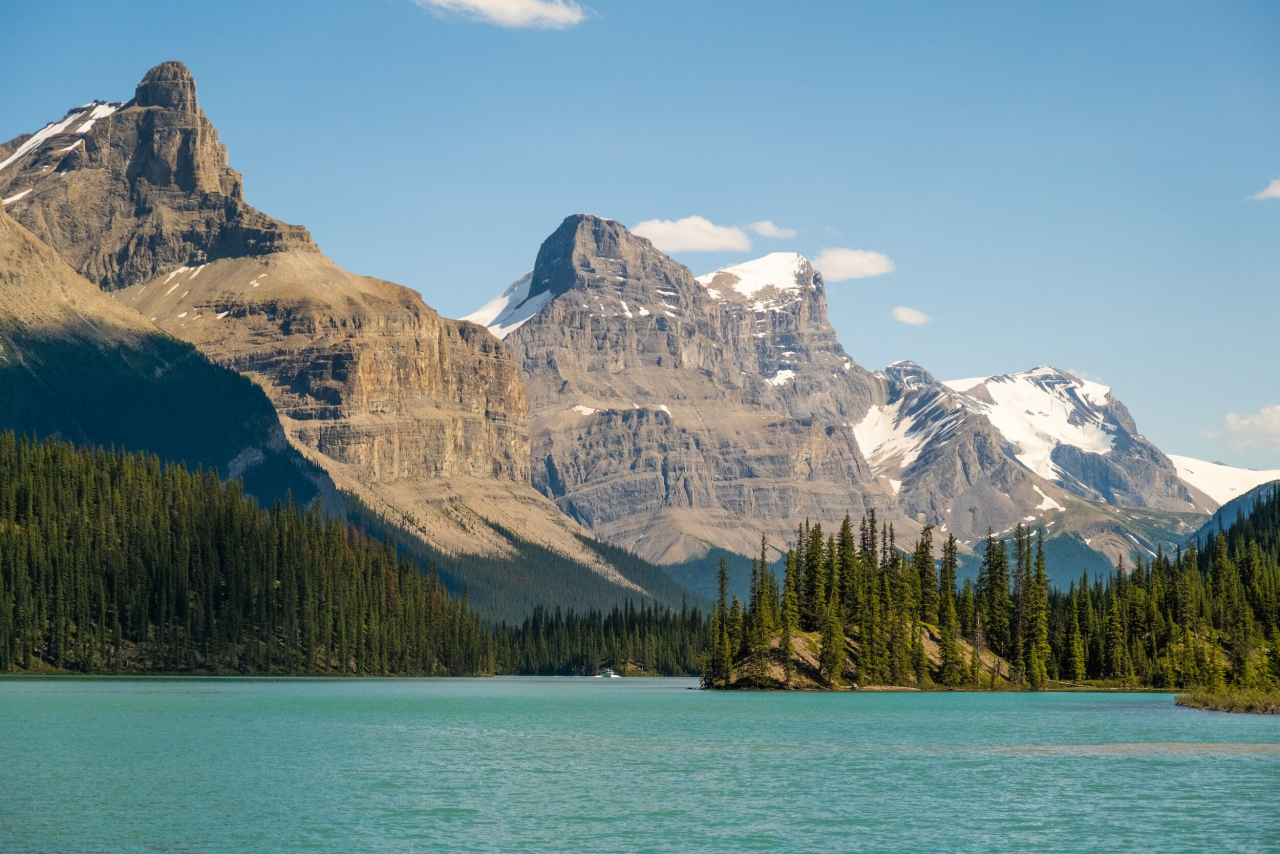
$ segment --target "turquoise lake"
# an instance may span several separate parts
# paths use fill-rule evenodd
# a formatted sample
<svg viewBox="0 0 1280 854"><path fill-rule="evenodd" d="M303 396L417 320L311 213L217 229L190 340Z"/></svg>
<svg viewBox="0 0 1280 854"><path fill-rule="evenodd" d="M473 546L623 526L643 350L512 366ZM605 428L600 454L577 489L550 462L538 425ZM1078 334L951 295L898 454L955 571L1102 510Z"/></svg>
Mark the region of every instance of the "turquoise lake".
<svg viewBox="0 0 1280 854"><path fill-rule="evenodd" d="M1177 708L1165 694L723 694L690 690L693 679L0 679L0 852L108 852L445 851L449 852L1280 851L1280 717L1215 714Z"/></svg>

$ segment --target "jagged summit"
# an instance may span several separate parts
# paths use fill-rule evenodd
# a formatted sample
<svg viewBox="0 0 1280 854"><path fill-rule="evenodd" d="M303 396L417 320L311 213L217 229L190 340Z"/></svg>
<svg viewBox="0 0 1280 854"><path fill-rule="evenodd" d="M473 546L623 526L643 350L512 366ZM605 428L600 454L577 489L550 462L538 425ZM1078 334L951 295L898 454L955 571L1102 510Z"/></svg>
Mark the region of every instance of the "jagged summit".
<svg viewBox="0 0 1280 854"><path fill-rule="evenodd" d="M1109 387L1080 379L1048 366L1042 366L1029 371L985 378L950 381L943 384L961 394L961 402L973 411L984 414L1008 441L1017 448L1016 457L1024 465L1043 478L1056 481L1064 478L1063 465L1052 458L1059 447L1073 448L1089 454L1110 455L1121 433L1136 433L1127 412L1114 409Z"/></svg>
<svg viewBox="0 0 1280 854"><path fill-rule="evenodd" d="M533 270L516 280L504 292L474 312L460 319L486 326L496 336L504 339L531 319L554 300L574 290L579 296L578 303L592 315L643 318L659 315L675 318L681 310L687 311L698 290L687 269L663 255L648 239L632 234L621 223L589 214L570 215L541 245ZM656 289L635 285L652 279L659 283Z"/></svg>
<svg viewBox="0 0 1280 854"><path fill-rule="evenodd" d="M130 102L95 101L75 109L36 132L0 145L0 194L7 212L52 247L80 273L106 290L118 290L185 266L192 267L220 258L259 256L289 249L318 252L306 229L274 220L245 203L241 175L228 165L228 155L215 130L197 104L194 79L183 63L166 61L147 72Z"/></svg>
<svg viewBox="0 0 1280 854"><path fill-rule="evenodd" d="M769 257L764 265L784 270L781 278L771 275L747 296L729 287L718 298L685 267L615 221L577 214L566 219L541 245L532 273L471 319L487 322L522 363L530 408L533 483L566 513L600 535L658 561L680 561L719 546L746 553L758 549L762 530L775 544L783 542L805 518L823 517L832 507L885 509L891 501L887 486L875 481L856 447L849 422L858 420L871 402L865 374L841 351L828 322L821 282L795 254ZM778 305L756 309L766 299Z"/></svg>
<svg viewBox="0 0 1280 854"><path fill-rule="evenodd" d="M881 373L905 388L911 389L935 385L938 383L931 373L913 361L902 360L893 363L886 367Z"/></svg>
<svg viewBox="0 0 1280 854"><path fill-rule="evenodd" d="M137 87L133 104L139 107L157 107L195 113L198 110L195 81L186 65L179 61L166 61L149 70Z"/></svg>

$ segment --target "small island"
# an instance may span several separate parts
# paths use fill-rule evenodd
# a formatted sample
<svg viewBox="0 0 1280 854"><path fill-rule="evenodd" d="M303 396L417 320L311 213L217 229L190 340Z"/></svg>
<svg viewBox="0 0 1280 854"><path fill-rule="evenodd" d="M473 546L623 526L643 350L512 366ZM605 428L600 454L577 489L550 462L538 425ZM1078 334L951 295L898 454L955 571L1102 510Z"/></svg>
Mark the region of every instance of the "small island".
<svg viewBox="0 0 1280 854"><path fill-rule="evenodd" d="M933 528L926 525L910 551L898 547L893 526L878 524L873 510L856 528L847 514L836 535L825 535L820 524L802 526L783 560L781 582L769 565L767 541L752 564L751 597L745 604L728 594L728 570L723 561L701 676L703 688L718 690L1181 690L1179 705L1206 709L1274 713L1280 698L1280 563L1258 544L1280 527L1280 490L1259 500L1251 513L1204 545L1119 563L1110 577L1072 581L1065 592L1050 586L1042 532L1018 525L1008 542L988 533L977 578L958 583L959 543L949 535L935 560Z"/></svg>

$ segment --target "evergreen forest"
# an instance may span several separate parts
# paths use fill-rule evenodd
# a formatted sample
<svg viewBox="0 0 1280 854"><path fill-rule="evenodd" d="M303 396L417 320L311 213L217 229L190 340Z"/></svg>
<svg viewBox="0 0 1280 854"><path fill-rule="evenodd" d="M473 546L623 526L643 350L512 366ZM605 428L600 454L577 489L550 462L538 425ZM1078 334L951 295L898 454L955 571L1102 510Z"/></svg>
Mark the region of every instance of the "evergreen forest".
<svg viewBox="0 0 1280 854"><path fill-rule="evenodd" d="M1049 588L1042 533L1019 526L1008 541L987 534L978 579L957 584L958 544L953 536L941 544L941 561L934 559L933 529L927 526L909 551L898 547L892 525L878 525L873 511L855 529L848 515L835 534L826 535L819 524L802 526L783 564L781 581L762 556L753 563L750 600L728 595L723 567L719 595L711 615L711 640L702 668L703 685L717 688L834 687L849 683L867 686L1042 689L1104 684L1120 687L1270 689L1280 684L1280 489L1274 489L1228 529L1172 555L1160 551L1102 577L1083 576L1066 591Z"/></svg>
<svg viewBox="0 0 1280 854"><path fill-rule="evenodd" d="M303 509L286 500L266 510L244 495L239 480L221 481L215 472L161 464L156 456L0 435L0 672L471 675L499 673L591 673L608 664L628 672L695 674L705 644L706 620L696 608L676 611L657 603L627 603L606 613L564 614L540 609L520 625L490 624L469 606L466 595L450 597L436 570L399 553L390 538L378 540L340 519L326 519L318 504Z"/></svg>
<svg viewBox="0 0 1280 854"><path fill-rule="evenodd" d="M697 675L711 688L830 688L844 685L977 689L1046 689L1087 686L1269 690L1280 683L1280 488L1263 494L1235 523L1182 550L1122 562L1109 576L1082 577L1065 591L1050 588L1042 533L1019 527L1008 541L988 534L977 579L958 582L959 545L952 536L936 545L929 526L908 549L872 514L827 533L820 524L804 525L781 563L770 565L767 542L752 562L747 600L729 593L727 567L720 567L718 599L708 614L690 604L648 600L578 611L539 606L520 621L492 621L470 606L466 590L452 596L429 555L404 546L402 533L372 536L352 523L285 501L263 509L234 481L141 454L0 434L0 672L372 675L593 674L608 666L626 674Z"/></svg>

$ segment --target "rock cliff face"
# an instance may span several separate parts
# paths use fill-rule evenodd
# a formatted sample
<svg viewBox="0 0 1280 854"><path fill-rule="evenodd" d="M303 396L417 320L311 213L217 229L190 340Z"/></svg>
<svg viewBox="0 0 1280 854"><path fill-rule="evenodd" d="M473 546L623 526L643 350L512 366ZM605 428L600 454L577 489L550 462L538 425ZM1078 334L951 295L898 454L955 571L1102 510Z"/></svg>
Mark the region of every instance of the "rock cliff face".
<svg viewBox="0 0 1280 854"><path fill-rule="evenodd" d="M822 278L802 256L782 252L697 278L617 223L586 216L571 217L542 245L534 270L470 318L502 336L523 366L530 398L533 484L593 532L660 562L680 562L715 546L750 554L760 533L785 542L803 518L830 521L874 507L907 538L926 523L972 547L990 530L1004 535L1019 523L1044 525L1052 536L1072 534L1113 558L1190 531L1209 505L1201 493L1179 480L1171 461L1139 435L1126 409L1104 388L1052 370L944 384L911 362L868 373L844 353L828 321Z"/></svg>
<svg viewBox="0 0 1280 854"><path fill-rule="evenodd" d="M290 448L269 401L253 384L233 371L212 364L191 346L163 334L145 319L115 302L78 274L22 226L0 212L0 412L0 428L37 436L58 435L71 441L150 451L167 461L179 461L243 478L247 490L266 504L292 493L298 501L308 502L319 493L329 502L338 498L328 477Z"/></svg>
<svg viewBox="0 0 1280 854"><path fill-rule="evenodd" d="M77 269L127 306L222 364L250 375L268 393L291 444L376 511L420 533L431 543L450 552L504 552L509 542L488 521L610 573L611 569L576 538L583 532L530 487L526 400L518 367L498 341L480 326L441 318L408 288L346 272L320 253L304 229L275 221L245 203L240 175L228 167L227 151L198 105L192 77L183 64L169 61L149 71L128 103L93 102L34 134L1 147L0 184L9 210Z"/></svg>
<svg viewBox="0 0 1280 854"><path fill-rule="evenodd" d="M273 220L245 203L241 175L228 167L226 149L196 101L194 80L182 62L166 62L149 71L128 103L94 102L72 110L12 149L0 166L0 196L13 200L5 208L87 278L106 289L125 288L182 265L192 266L219 258L261 255L285 249L317 251L306 229Z"/></svg>
<svg viewBox="0 0 1280 854"><path fill-rule="evenodd" d="M751 554L762 532L779 544L805 519L892 506L892 493L870 472L851 431L871 404L871 378L843 353L826 319L822 279L798 255L770 261L787 268L787 278L749 293L726 284L733 274L704 286L687 270L617 223L586 215L568 218L542 246L530 278L503 307L504 319L480 317L508 327L505 341L523 367L530 401L533 483L563 510L601 536L655 560L670 562L700 555L712 544ZM540 305L520 323L520 302Z"/></svg>

